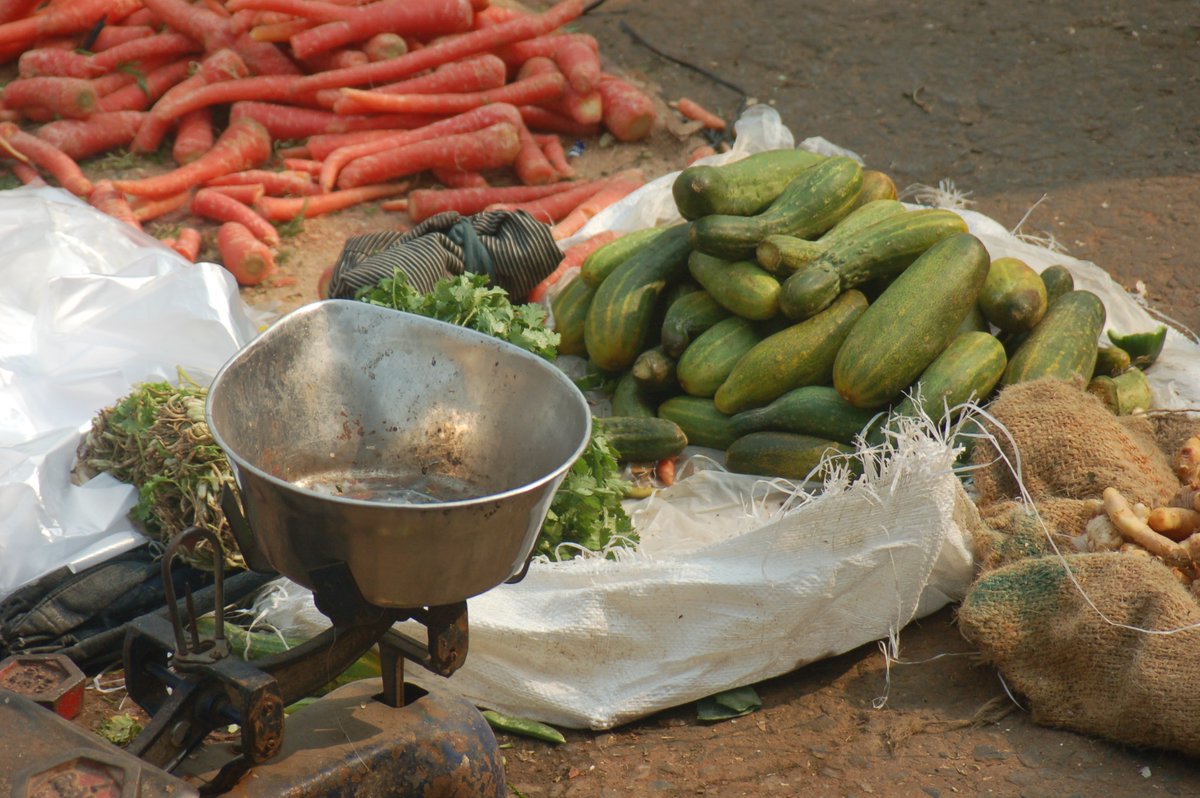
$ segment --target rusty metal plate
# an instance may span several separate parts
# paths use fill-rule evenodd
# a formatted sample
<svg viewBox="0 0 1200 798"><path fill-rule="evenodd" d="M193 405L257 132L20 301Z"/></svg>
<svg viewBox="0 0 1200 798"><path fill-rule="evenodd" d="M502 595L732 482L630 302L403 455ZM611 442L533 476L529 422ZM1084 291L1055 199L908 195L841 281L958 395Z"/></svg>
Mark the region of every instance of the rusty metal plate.
<svg viewBox="0 0 1200 798"><path fill-rule="evenodd" d="M86 796L98 798L195 798L199 793L195 788L144 762L21 695L9 690L0 689L0 725L6 743L0 747L0 795L16 798L57 798L61 796Z"/></svg>

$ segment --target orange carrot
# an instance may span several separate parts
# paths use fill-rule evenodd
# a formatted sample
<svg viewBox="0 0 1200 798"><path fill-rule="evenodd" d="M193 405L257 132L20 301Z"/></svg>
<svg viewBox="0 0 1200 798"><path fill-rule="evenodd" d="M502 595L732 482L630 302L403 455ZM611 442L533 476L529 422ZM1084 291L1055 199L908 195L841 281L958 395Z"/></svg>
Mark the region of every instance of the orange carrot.
<svg viewBox="0 0 1200 798"><path fill-rule="evenodd" d="M195 73L175 86L166 91L153 107L149 116L145 119L130 149L137 153L148 153L156 150L171 127L172 117L166 117L158 111L162 107L181 102L180 98L190 96L202 88L214 83L234 80L247 74L248 67L238 54L230 49L222 49L205 59Z"/></svg>
<svg viewBox="0 0 1200 798"><path fill-rule="evenodd" d="M431 172L435 180L444 186L451 188L483 188L489 185L487 180L480 172L462 171L451 169L433 168Z"/></svg>
<svg viewBox="0 0 1200 798"><path fill-rule="evenodd" d="M91 58L75 51L55 48L35 48L23 52L18 59L18 76L24 78L42 76L53 76L83 78L91 78L103 72L95 69Z"/></svg>
<svg viewBox="0 0 1200 798"><path fill-rule="evenodd" d="M656 119L656 114L653 103L649 96L640 89L615 76L604 74L597 87L603 100L603 121L606 128L619 140L627 142L640 140L649 135Z"/></svg>
<svg viewBox="0 0 1200 798"><path fill-rule="evenodd" d="M39 107L48 109L60 116L72 118L85 118L96 111L99 99L91 82L85 79L70 77L33 77L19 78L8 83L3 90L3 102L5 107L11 109L22 109L30 107Z"/></svg>
<svg viewBox="0 0 1200 798"><path fill-rule="evenodd" d="M5 160L4 162L23 185L28 185L40 187L49 185L41 176L41 175L35 167L17 160Z"/></svg>
<svg viewBox="0 0 1200 798"><path fill-rule="evenodd" d="M91 181L84 175L75 161L55 146L21 130L14 122L2 122L0 126L0 147L16 160L32 164L54 177L63 188L81 197L89 196L93 188Z"/></svg>
<svg viewBox="0 0 1200 798"><path fill-rule="evenodd" d="M322 53L303 60L307 72L315 72L352 67L369 63L370 59L363 50L348 48L343 48Z"/></svg>
<svg viewBox="0 0 1200 798"><path fill-rule="evenodd" d="M292 36L310 28L313 24L310 20L293 18L269 22L258 21L248 32L250 37L255 41L269 43L283 43L289 41Z"/></svg>
<svg viewBox="0 0 1200 798"><path fill-rule="evenodd" d="M155 35L155 29L147 25L105 25L100 31L91 47L92 52L99 53L126 42L149 37Z"/></svg>
<svg viewBox="0 0 1200 798"><path fill-rule="evenodd" d="M313 109L247 100L235 102L231 109L231 120L243 117L253 118L265 126L275 139L297 139L359 131L381 131L389 133L405 129L421 127L438 119L429 115L391 114L364 116L340 116L330 112Z"/></svg>
<svg viewBox="0 0 1200 798"><path fill-rule="evenodd" d="M254 184L261 185L267 195L276 196L284 195L307 196L320 193L320 189L309 173L295 171L271 171L259 169L248 169L217 177L206 182L205 186L228 186Z"/></svg>
<svg viewBox="0 0 1200 798"><path fill-rule="evenodd" d="M573 136L586 138L596 136L599 131L598 126L581 124L568 117L553 112L539 106L523 105L518 109L526 125L532 130L544 130Z"/></svg>
<svg viewBox="0 0 1200 798"><path fill-rule="evenodd" d="M316 160L303 158L283 158L282 161L284 168L290 171L306 173L315 177L319 175L321 162Z"/></svg>
<svg viewBox="0 0 1200 798"><path fill-rule="evenodd" d="M236 222L226 222L218 229L217 244L222 264L234 277L239 286L252 286L260 284L275 273L276 265L271 250L254 236L252 232L244 226Z"/></svg>
<svg viewBox="0 0 1200 798"><path fill-rule="evenodd" d="M290 39L293 55L302 59L355 42L364 41L380 31L401 31L408 35L425 38L470 30L474 13L468 0L424 0L418 3L407 0L383 0L363 9L355 9L345 19L320 25L295 35Z"/></svg>
<svg viewBox="0 0 1200 798"><path fill-rule="evenodd" d="M213 146L214 136L211 108L202 108L185 115L180 120L173 144L172 155L177 164L183 165L199 158Z"/></svg>
<svg viewBox="0 0 1200 798"><path fill-rule="evenodd" d="M553 272L531 290L525 301L530 302L540 302L552 287L560 282L573 270L578 270L587 256L603 245L619 238L622 234L615 231L609 230L596 234L566 250L562 260Z"/></svg>
<svg viewBox="0 0 1200 798"><path fill-rule="evenodd" d="M122 63L139 61L149 58L172 58L198 51L201 46L184 35L173 33L162 33L153 36L137 39L111 48L91 57L91 64L98 75L112 70Z"/></svg>
<svg viewBox="0 0 1200 798"><path fill-rule="evenodd" d="M172 248L183 257L191 262L195 262L198 259L201 242L201 237L199 231L194 228L188 227L182 228L172 244Z"/></svg>
<svg viewBox="0 0 1200 798"><path fill-rule="evenodd" d="M582 202L595 194L608 183L608 179L582 184L578 184L567 190L538 199L515 203L499 203L488 207L515 211L520 210L526 211L540 221L550 224L556 223L565 217Z"/></svg>
<svg viewBox="0 0 1200 798"><path fill-rule="evenodd" d="M108 113L97 113L85 120L57 120L41 126L36 132L36 136L58 148L72 159L79 160L112 149L129 145L146 113L139 111L119 111Z"/></svg>
<svg viewBox="0 0 1200 798"><path fill-rule="evenodd" d="M42 1L40 0L2 0L0 3L0 23L5 23L25 17Z"/></svg>
<svg viewBox="0 0 1200 798"><path fill-rule="evenodd" d="M19 44L27 47L40 38L56 36L69 36L87 31L103 18L116 21L127 16L141 4L141 0L71 0L51 5L42 12L0 24L0 48Z"/></svg>
<svg viewBox="0 0 1200 798"><path fill-rule="evenodd" d="M93 207L140 230L142 227L125 197L117 191L110 180L101 180L96 183L88 197L88 203Z"/></svg>
<svg viewBox="0 0 1200 798"><path fill-rule="evenodd" d="M518 130L520 137L520 149L513 165L513 169L521 183L528 185L540 185L554 182L561 176L559 172L554 166L522 121L519 125Z"/></svg>
<svg viewBox="0 0 1200 798"><path fill-rule="evenodd" d="M453 210L463 215L472 215L492 205L504 203L520 203L538 199L571 190L577 184L557 183L549 185L454 189L437 190L429 189L418 189L409 193L407 211L414 222L419 222L444 211ZM592 191L596 190L600 181L592 183Z"/></svg>
<svg viewBox="0 0 1200 798"><path fill-rule="evenodd" d="M229 0L225 8L235 13L248 10L276 12L323 23L346 19L355 10L346 6L314 0Z"/></svg>
<svg viewBox="0 0 1200 798"><path fill-rule="evenodd" d="M662 482L665 487L671 487L675 482L678 458L678 456L662 459L656 464L655 473L658 479Z"/></svg>
<svg viewBox="0 0 1200 798"><path fill-rule="evenodd" d="M373 36L363 44L363 51L371 62L385 60L403 55L409 50L404 38L396 33L384 31Z"/></svg>
<svg viewBox="0 0 1200 798"><path fill-rule="evenodd" d="M501 102L431 123L416 129L396 132L388 136L374 137L321 155L310 138L309 147L315 158L323 160L320 184L324 190L331 190L336 183L339 174L344 166L355 159L367 157L389 149L432 139L448 134L458 134L474 131L503 121L517 127L521 124L519 115L513 106Z"/></svg>
<svg viewBox="0 0 1200 798"><path fill-rule="evenodd" d="M567 159L565 151L557 135L553 134L539 134L534 136L535 141L539 144L547 160L560 175L567 178L574 177L575 171Z"/></svg>
<svg viewBox="0 0 1200 798"><path fill-rule="evenodd" d="M568 81L569 86L578 93L585 94L594 90L598 85L601 75L601 67L598 54L598 46L594 38L585 34L568 36L553 52L552 57Z"/></svg>
<svg viewBox="0 0 1200 798"><path fill-rule="evenodd" d="M472 92L502 87L506 82L507 71L503 61L493 55L485 54L445 65L426 75L379 87L371 91L387 94L428 94ZM376 112L374 108L358 106L356 102L339 91L339 100L332 106L338 114L349 114L365 112Z"/></svg>
<svg viewBox="0 0 1200 798"><path fill-rule="evenodd" d="M337 133L319 134L311 136L306 143L310 157L324 161L335 151L340 149L358 145L370 141L378 141L395 136L403 130L376 129L369 129Z"/></svg>
<svg viewBox="0 0 1200 798"><path fill-rule="evenodd" d="M703 158L716 154L717 151L710 145L700 145L691 151L687 159L687 164L690 165Z"/></svg>
<svg viewBox="0 0 1200 798"><path fill-rule="evenodd" d="M145 222L165 216L187 206L193 193L190 189L176 194L164 197L150 198L134 197L131 203L136 218L140 221Z"/></svg>
<svg viewBox="0 0 1200 798"><path fill-rule="evenodd" d="M518 80L497 88L480 91L451 94L390 94L346 88L342 93L356 102L355 111L442 114L460 113L494 103L508 103L514 105L535 104L562 96L566 79L558 72Z"/></svg>
<svg viewBox="0 0 1200 798"><path fill-rule="evenodd" d="M612 177L605 186L583 201L554 226L552 233L556 240L561 240L572 235L580 229L595 215L644 185L644 178L640 170L628 170Z"/></svg>
<svg viewBox="0 0 1200 798"><path fill-rule="evenodd" d="M291 93L293 79L286 75L260 75L208 83L190 92L164 97L153 107L152 113L157 120L169 121L197 108L240 101L265 101L280 100L295 101L300 99Z"/></svg>
<svg viewBox="0 0 1200 798"><path fill-rule="evenodd" d="M300 198L287 198L263 197L256 205L256 209L264 216L273 221L288 221L300 215L306 218L337 211L354 205L403 193L408 190L409 183L396 183L358 186L353 188Z"/></svg>
<svg viewBox="0 0 1200 798"><path fill-rule="evenodd" d="M602 101L598 91L577 92L565 81L562 96L535 103L549 110L567 117L582 125L594 125L602 120ZM543 74L562 74L556 62L547 57L535 56L524 63L517 72L518 79Z"/></svg>
<svg viewBox="0 0 1200 798"><path fill-rule="evenodd" d="M526 16L525 12L512 8L490 5L481 9L476 7L475 21L473 27L477 29L494 25L514 19L521 16Z"/></svg>
<svg viewBox="0 0 1200 798"><path fill-rule="evenodd" d="M252 205L265 195L265 188L260 182L251 184L207 186L206 190L222 194L248 206Z"/></svg>
<svg viewBox="0 0 1200 798"><path fill-rule="evenodd" d="M569 44L581 44L594 52L598 52L599 46L595 38L587 34L548 32L547 34L518 40L497 49L497 54L511 67L517 67L534 57L543 57L555 59L558 51Z"/></svg>
<svg viewBox="0 0 1200 798"><path fill-rule="evenodd" d="M162 24L158 18L149 8L141 7L131 13L121 21L121 24L127 26L152 26L156 28Z"/></svg>
<svg viewBox="0 0 1200 798"><path fill-rule="evenodd" d="M109 112L145 109L159 98L169 89L187 77L190 70L189 60L181 59L153 70L146 75L144 81L145 88L135 83L131 83L99 98L97 112Z"/></svg>
<svg viewBox="0 0 1200 798"><path fill-rule="evenodd" d="M113 181L119 190L138 196L164 196L173 195L218 176L251 168L263 163L271 157L271 140L265 128L251 119L240 119L230 124L217 140L212 148L199 159L165 174L138 180Z"/></svg>
<svg viewBox="0 0 1200 798"><path fill-rule="evenodd" d="M490 51L514 41L544 34L561 26L578 17L583 11L583 0L563 0L540 14L521 16L508 21L450 38L395 58L345 70L337 70L297 79L295 90L300 93L335 87L347 87L373 83L377 84L396 80L436 66L482 52Z"/></svg>
<svg viewBox="0 0 1200 798"><path fill-rule="evenodd" d="M272 224L250 207L223 193L206 188L201 188L192 199L190 207L192 214L219 222L238 222L247 228L261 241L271 247L279 247L280 239L278 232Z"/></svg>
<svg viewBox="0 0 1200 798"><path fill-rule="evenodd" d="M269 43L255 41L246 33L237 36L230 30L229 19L201 6L189 4L186 0L140 0L171 29L203 44L205 51L210 53L227 48L233 48L254 73L262 75L275 74L299 75L300 71L280 49Z"/></svg>
<svg viewBox="0 0 1200 798"><path fill-rule="evenodd" d="M511 165L519 150L520 141L517 129L511 123L500 122L483 129L401 146L351 161L341 172L337 181L338 187L351 188L413 174L437 167L462 171L477 171Z"/></svg>
<svg viewBox="0 0 1200 798"><path fill-rule="evenodd" d="M689 98L681 97L676 103L677 110L684 116L693 120L702 122L706 128L720 131L726 129L726 121Z"/></svg>

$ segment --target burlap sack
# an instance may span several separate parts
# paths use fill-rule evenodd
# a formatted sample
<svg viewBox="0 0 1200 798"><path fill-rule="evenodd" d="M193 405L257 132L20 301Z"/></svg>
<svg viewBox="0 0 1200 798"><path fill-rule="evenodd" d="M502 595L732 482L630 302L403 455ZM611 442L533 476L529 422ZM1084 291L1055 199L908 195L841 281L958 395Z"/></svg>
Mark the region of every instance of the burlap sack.
<svg viewBox="0 0 1200 798"><path fill-rule="evenodd" d="M1200 677L1200 628L1155 635L1134 629L1167 630L1200 624L1200 605L1167 567L1149 558L1113 552L1056 557L1029 558L983 574L970 588L957 614L961 631L1000 669L1010 687L1030 700L1034 722L1090 734L1128 745L1174 749L1190 755L1200 755L1200 692L1193 677ZM1092 609L1066 572L1067 565L1096 609Z"/></svg>
<svg viewBox="0 0 1200 798"><path fill-rule="evenodd" d="M974 553L977 566L981 571L988 571L1024 558L1042 556L1053 553L1051 538L1061 553L1074 553L1072 538L1084 534L1088 521L1103 512L1102 502L1090 499L1047 499L1036 503L1036 514L1028 504L1017 501L1000 501L985 507L981 516L986 528L974 534Z"/></svg>
<svg viewBox="0 0 1200 798"><path fill-rule="evenodd" d="M1041 380L1010 386L1001 392L988 410L1007 430L1020 454L1021 480L1035 503L1050 498L1088 499L1099 498L1106 487L1116 487L1131 502L1143 502L1151 506L1167 503L1180 488L1169 460L1153 438L1153 426L1144 419L1118 419L1097 398L1064 381ZM997 445L983 439L975 445L971 459L979 468L974 474L980 507L1020 496L1012 469L1018 462L1011 442L1005 434L984 423L996 435ZM1008 459L1007 463L998 457L997 444Z"/></svg>

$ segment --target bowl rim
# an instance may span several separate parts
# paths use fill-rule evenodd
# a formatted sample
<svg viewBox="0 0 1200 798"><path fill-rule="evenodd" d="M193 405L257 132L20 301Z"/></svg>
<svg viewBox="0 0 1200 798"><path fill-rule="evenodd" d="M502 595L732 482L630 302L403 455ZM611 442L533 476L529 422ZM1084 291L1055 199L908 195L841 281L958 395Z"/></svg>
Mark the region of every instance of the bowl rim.
<svg viewBox="0 0 1200 798"><path fill-rule="evenodd" d="M282 316L244 345L221 366L210 384L205 404L205 420L211 435L234 467L234 474L240 486L241 480L237 472L243 469L276 488L297 493L316 500L358 507L431 511L442 511L448 508L468 508L532 492L559 478L574 465L590 443L593 421L587 399L570 377L552 362L496 337L443 321L354 300L328 299L309 303ZM227 373L248 357L253 349L262 346L286 324L291 324L301 317L317 314L341 314L352 310L357 314L369 313L384 318L394 314L405 317L402 323L441 330L469 341L494 346L512 356L536 364L536 368L548 370L552 379L559 381L577 400L584 417L583 438L565 461L539 478L505 491L452 501L421 503L387 502L341 497L304 487L294 482L280 478L249 462L228 443L213 420L213 399Z"/></svg>

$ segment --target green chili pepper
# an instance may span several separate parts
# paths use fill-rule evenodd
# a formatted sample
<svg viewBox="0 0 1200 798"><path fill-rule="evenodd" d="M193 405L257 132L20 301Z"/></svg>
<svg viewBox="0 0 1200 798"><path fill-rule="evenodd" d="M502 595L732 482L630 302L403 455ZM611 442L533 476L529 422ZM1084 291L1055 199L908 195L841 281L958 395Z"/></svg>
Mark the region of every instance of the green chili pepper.
<svg viewBox="0 0 1200 798"><path fill-rule="evenodd" d="M1122 335L1109 330L1108 337L1112 343L1129 354L1131 358L1133 366L1144 369L1153 364L1163 349L1167 332L1167 326L1161 325L1157 329L1151 332L1141 332Z"/></svg>
<svg viewBox="0 0 1200 798"><path fill-rule="evenodd" d="M565 743L565 738L559 731L548 725L535 721L507 716L491 710L484 710L482 715L494 729L504 732L526 736L552 743Z"/></svg>

